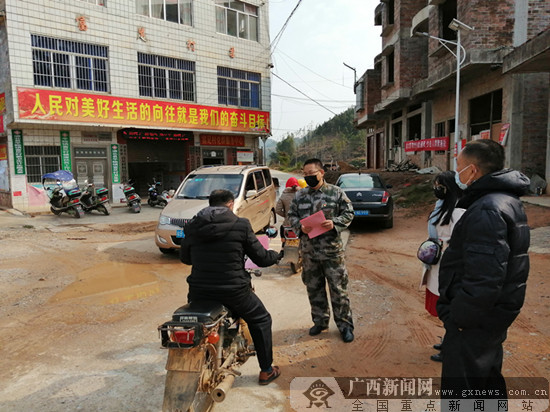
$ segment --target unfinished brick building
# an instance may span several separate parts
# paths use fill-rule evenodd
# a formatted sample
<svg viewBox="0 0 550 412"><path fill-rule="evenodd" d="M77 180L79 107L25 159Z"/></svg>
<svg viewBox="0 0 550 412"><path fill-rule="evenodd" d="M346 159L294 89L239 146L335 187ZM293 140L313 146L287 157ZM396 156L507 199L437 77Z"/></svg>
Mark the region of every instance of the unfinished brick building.
<svg viewBox="0 0 550 412"><path fill-rule="evenodd" d="M384 168L408 159L420 167L436 166L444 170L453 168L453 157L456 152L455 146L476 138L504 139L508 166L524 171L529 175L537 174L548 179L550 175L547 156L550 136L549 120L550 52L550 2L529 0L382 0L375 10L375 24L382 27L382 53L375 58L374 69L365 71L355 86L357 100L355 121L356 127L367 130L367 168ZM455 141L456 85L458 31L464 60L460 70L458 135ZM474 30L448 28L454 18Z"/></svg>

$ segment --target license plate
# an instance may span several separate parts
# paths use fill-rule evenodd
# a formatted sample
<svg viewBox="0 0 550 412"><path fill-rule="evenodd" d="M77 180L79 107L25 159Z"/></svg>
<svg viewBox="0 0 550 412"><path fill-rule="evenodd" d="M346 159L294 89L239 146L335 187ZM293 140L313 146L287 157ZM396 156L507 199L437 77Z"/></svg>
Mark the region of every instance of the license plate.
<svg viewBox="0 0 550 412"><path fill-rule="evenodd" d="M298 247L299 245L299 239L287 239L285 243L286 243L287 246L294 247Z"/></svg>
<svg viewBox="0 0 550 412"><path fill-rule="evenodd" d="M180 229L176 231L176 238L182 239L185 238L184 230L182 229Z"/></svg>
<svg viewBox="0 0 550 412"><path fill-rule="evenodd" d="M354 211L355 216L365 216L369 214L369 211L367 210L356 210L358 211Z"/></svg>

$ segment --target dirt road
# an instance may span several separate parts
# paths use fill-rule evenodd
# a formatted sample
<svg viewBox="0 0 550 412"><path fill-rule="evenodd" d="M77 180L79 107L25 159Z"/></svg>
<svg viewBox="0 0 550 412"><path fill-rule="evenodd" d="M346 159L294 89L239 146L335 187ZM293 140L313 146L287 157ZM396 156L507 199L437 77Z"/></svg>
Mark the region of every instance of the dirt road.
<svg viewBox="0 0 550 412"><path fill-rule="evenodd" d="M159 411L162 403L166 353L160 347L156 329L185 299L187 289L185 278L190 270L175 257L160 254L154 245L152 232L159 210L151 213L151 219L141 214L139 223L112 224L126 210L116 209L111 217L87 216L81 221L65 219L49 225L47 218L6 220L1 215L0 320L0 411ZM352 225L347 251L351 299L356 325L356 340L349 344L343 344L333 323L328 332L312 338L306 333L311 324L306 293L298 275L290 275L289 267L267 268L262 277L254 280L257 291L272 314L276 363L281 366L283 376L266 388L256 385L258 369L256 359L249 360L225 402L216 407L215 411L290 411L289 387L293 377L366 376L439 376L441 366L428 358L434 351L431 347L444 332L439 322L423 310L424 292L418 289L420 265L415 256L417 244L425 238L427 210L396 210L394 229L385 230ZM531 269L525 308L511 329L505 347L504 372L506 376L550 376L550 283L547 279L550 257L547 240L541 239L537 253L531 252ZM550 226L548 209L528 206L531 227Z"/></svg>

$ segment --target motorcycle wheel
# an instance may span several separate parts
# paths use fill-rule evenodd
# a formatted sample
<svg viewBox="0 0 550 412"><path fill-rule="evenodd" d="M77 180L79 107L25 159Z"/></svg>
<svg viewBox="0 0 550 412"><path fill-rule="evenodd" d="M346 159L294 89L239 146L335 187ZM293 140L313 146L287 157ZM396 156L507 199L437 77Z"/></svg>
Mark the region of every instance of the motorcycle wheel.
<svg viewBox="0 0 550 412"><path fill-rule="evenodd" d="M167 371L165 383L165 388L163 404L162 408L163 412L174 411L187 411L191 410L200 411L209 409L201 407L203 403L207 402L211 404L211 400L207 393L203 392L200 387L201 382L209 381L205 375L209 369L208 364L214 361L208 351L201 348L193 348L191 349L169 349L168 358L166 366Z"/></svg>
<svg viewBox="0 0 550 412"><path fill-rule="evenodd" d="M153 201L151 201L153 200L149 198L148 201L148 205L152 207L156 206L155 205Z"/></svg>
<svg viewBox="0 0 550 412"><path fill-rule="evenodd" d="M136 202L135 202L133 203L132 204L132 209L134 213L140 213L141 209L141 207L140 203Z"/></svg>
<svg viewBox="0 0 550 412"><path fill-rule="evenodd" d="M162 200L160 202L159 200L159 204L162 208L166 207L167 203L166 201Z"/></svg>
<svg viewBox="0 0 550 412"><path fill-rule="evenodd" d="M60 215L62 212L53 208L54 207L50 207L51 212L56 215Z"/></svg>
<svg viewBox="0 0 550 412"><path fill-rule="evenodd" d="M98 204L97 210L105 215L110 215L111 211L110 210L110 206L106 206L105 204L100 204L99 206Z"/></svg>

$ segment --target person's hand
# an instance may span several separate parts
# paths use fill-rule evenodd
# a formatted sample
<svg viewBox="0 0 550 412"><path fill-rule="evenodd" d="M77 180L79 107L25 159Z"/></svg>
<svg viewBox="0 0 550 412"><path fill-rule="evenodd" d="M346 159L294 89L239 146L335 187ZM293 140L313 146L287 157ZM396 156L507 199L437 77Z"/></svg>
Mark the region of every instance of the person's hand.
<svg viewBox="0 0 550 412"><path fill-rule="evenodd" d="M332 230L334 228L334 224L332 220L325 220L325 221L321 223L321 227L326 228L324 229Z"/></svg>
<svg viewBox="0 0 550 412"><path fill-rule="evenodd" d="M312 227L310 226L306 226L302 225L301 227L301 231L306 234L310 233L312 231Z"/></svg>

